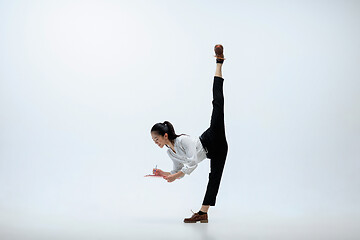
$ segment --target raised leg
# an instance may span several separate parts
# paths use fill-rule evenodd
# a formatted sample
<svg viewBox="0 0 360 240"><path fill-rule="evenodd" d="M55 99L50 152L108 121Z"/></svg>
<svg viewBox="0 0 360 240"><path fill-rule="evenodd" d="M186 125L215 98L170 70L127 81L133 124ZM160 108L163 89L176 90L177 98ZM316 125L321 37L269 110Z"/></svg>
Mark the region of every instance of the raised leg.
<svg viewBox="0 0 360 240"><path fill-rule="evenodd" d="M222 78L222 65L224 64L220 63L217 63L216 66L215 76L218 77Z"/></svg>

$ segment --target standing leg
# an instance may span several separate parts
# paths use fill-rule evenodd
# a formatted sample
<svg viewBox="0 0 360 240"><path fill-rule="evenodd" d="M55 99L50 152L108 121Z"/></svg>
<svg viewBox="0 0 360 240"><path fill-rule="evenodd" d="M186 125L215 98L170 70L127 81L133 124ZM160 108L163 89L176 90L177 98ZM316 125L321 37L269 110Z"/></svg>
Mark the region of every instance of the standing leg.
<svg viewBox="0 0 360 240"><path fill-rule="evenodd" d="M207 213L210 206L211 205L202 205L201 209L200 210L200 211L205 212Z"/></svg>
<svg viewBox="0 0 360 240"><path fill-rule="evenodd" d="M200 211L204 212L208 212L209 207L211 206L215 206L217 194L219 189L222 176L226 160L226 158L228 150L228 145L226 139L218 143L218 148L216 152L216 156L215 156L211 159L210 160L210 167L211 171L209 174L209 180L207 186L206 192L204 198Z"/></svg>

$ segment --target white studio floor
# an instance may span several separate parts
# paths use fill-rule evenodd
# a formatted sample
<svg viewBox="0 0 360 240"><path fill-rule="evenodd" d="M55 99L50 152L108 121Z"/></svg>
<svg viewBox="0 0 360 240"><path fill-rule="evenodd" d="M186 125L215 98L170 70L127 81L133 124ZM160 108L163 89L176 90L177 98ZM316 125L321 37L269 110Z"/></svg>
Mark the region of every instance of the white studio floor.
<svg viewBox="0 0 360 240"><path fill-rule="evenodd" d="M40 222L35 219L32 223L22 227L14 225L13 227L1 228L1 232L0 236L2 240L23 240L32 239L36 240L47 239L55 240L70 239L82 239L86 240L97 239L182 239L203 240L232 239L272 239L276 240L283 239L322 239L326 240L339 239L343 240L348 239L360 239L360 230L357 229L358 221L353 221L350 219L314 218L282 219L257 216L258 217L241 217L225 218L222 216L209 216L209 224L203 224L199 223L193 224L188 224L182 223L182 218L178 216L174 216L174 218L162 217L155 218L145 217L128 217L125 219L117 221L84 223L75 221L62 222L54 220L49 222Z"/></svg>

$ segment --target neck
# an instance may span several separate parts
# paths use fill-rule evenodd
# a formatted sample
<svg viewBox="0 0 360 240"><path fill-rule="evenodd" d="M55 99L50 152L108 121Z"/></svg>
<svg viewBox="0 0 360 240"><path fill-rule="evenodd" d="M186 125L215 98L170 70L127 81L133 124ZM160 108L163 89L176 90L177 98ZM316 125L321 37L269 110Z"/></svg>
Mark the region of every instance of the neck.
<svg viewBox="0 0 360 240"><path fill-rule="evenodd" d="M173 150L176 151L174 149L174 145L169 139L166 144Z"/></svg>

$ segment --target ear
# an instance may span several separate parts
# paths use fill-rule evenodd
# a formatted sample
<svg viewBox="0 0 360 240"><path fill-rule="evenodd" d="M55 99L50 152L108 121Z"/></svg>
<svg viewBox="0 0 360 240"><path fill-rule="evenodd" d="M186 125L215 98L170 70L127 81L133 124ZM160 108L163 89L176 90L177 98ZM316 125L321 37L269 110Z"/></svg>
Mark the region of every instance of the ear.
<svg viewBox="0 0 360 240"><path fill-rule="evenodd" d="M168 134L166 132L164 135L165 140L166 139L168 139Z"/></svg>

